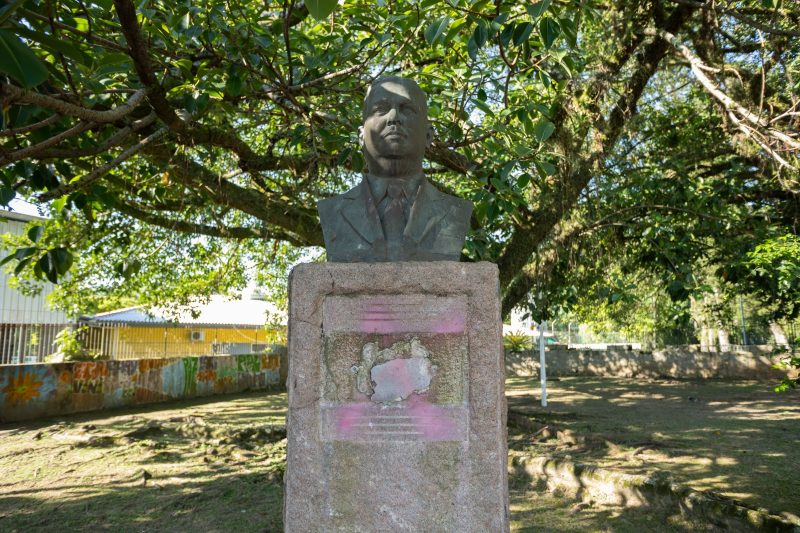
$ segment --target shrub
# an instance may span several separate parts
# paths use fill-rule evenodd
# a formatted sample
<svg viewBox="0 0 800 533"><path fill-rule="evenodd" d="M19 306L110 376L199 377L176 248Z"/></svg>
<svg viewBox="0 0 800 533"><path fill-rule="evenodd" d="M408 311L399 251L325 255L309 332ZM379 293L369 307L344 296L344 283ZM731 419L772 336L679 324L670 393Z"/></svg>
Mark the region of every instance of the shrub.
<svg viewBox="0 0 800 533"><path fill-rule="evenodd" d="M518 353L523 351L532 349L532 341L531 337L520 333L509 333L503 336L503 344L505 349L513 353Z"/></svg>

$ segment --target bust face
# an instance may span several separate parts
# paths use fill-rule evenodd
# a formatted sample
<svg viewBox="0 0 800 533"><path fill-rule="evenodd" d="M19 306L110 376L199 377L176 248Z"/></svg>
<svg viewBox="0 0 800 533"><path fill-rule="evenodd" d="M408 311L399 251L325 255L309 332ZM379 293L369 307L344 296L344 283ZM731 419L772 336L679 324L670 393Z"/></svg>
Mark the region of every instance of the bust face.
<svg viewBox="0 0 800 533"><path fill-rule="evenodd" d="M364 122L361 132L361 141L370 171L387 168L393 168L420 171L425 151L432 139L432 131L427 118L424 92L412 81L398 78L391 78L380 82L372 87L365 102L364 113Z"/></svg>

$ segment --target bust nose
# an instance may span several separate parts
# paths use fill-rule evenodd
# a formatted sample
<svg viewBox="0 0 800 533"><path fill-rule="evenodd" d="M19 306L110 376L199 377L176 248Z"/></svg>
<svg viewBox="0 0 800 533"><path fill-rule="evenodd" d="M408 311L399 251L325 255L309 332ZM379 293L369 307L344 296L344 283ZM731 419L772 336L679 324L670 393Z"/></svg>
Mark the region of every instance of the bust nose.
<svg viewBox="0 0 800 533"><path fill-rule="evenodd" d="M390 125L396 125L401 124L401 120L400 115L396 107L392 107L389 111L386 116L387 124Z"/></svg>

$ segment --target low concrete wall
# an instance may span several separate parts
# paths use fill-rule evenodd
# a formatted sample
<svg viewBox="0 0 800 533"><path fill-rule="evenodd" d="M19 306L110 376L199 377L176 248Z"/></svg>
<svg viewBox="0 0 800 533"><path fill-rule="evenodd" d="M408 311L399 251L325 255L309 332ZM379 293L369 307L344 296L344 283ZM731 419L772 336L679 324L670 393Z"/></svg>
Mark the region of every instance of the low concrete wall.
<svg viewBox="0 0 800 533"><path fill-rule="evenodd" d="M585 375L623 377L665 377L689 379L750 379L779 380L787 373L772 367L776 362L766 355L752 351L720 352L702 352L695 346L680 346L653 351L633 350L617 347L600 350L569 349L560 347L546 349L547 376ZM506 375L528 376L539 375L539 355L537 350L519 353L506 353Z"/></svg>
<svg viewBox="0 0 800 533"><path fill-rule="evenodd" d="M187 357L181 358L59 363L0 366L0 422L19 421L51 416L172 400L271 388L284 385L286 377L286 349L267 354Z"/></svg>

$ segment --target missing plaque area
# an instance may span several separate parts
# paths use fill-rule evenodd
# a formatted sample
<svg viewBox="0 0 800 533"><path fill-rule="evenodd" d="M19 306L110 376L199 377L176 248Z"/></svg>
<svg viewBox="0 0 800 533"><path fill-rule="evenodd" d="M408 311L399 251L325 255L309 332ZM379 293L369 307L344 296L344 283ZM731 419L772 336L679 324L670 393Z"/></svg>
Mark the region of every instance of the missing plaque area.
<svg viewBox="0 0 800 533"><path fill-rule="evenodd" d="M466 339L462 335L444 334L407 335L401 338L336 332L325 339L323 363L324 387L321 409L321 436L324 441L341 440L356 442L437 441L462 441L467 439L468 432Z"/></svg>
<svg viewBox="0 0 800 533"><path fill-rule="evenodd" d="M372 401L381 403L401 401L410 397L412 393L420 394L426 392L430 386L432 378L437 369L430 361L431 352L414 336L410 341L400 341L385 349L380 349L377 342L369 342L364 345L360 364L356 365L351 369L356 375L356 384L359 392L368 396Z"/></svg>

